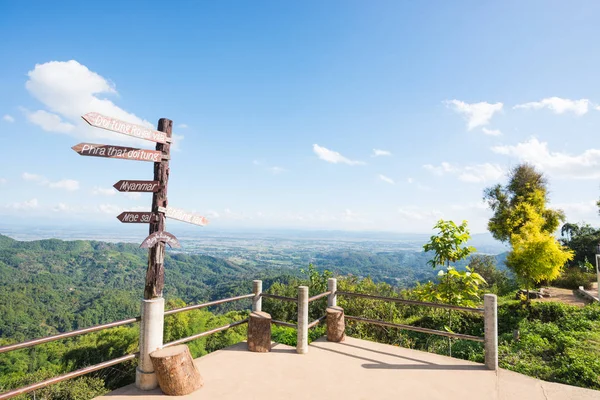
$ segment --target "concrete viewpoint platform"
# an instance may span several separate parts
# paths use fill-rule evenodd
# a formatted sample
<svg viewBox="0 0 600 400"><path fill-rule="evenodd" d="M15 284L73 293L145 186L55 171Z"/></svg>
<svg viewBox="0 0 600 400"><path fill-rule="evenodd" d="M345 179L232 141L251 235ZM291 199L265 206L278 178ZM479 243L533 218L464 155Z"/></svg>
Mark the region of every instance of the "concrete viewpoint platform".
<svg viewBox="0 0 600 400"><path fill-rule="evenodd" d="M176 397L180 399L209 400L229 400L250 399L274 400L325 399L352 399L469 400L511 400L516 399L539 400L600 400L600 391L541 381L508 370L488 371L480 364L424 352L347 337L344 343L330 343L323 338L310 344L308 354L296 354L295 348L275 343L271 353L254 353L247 351L245 342L215 352L194 360L205 382L204 387L189 395ZM164 395L160 390L145 392L136 389L133 384L96 399L115 400L136 398L165 400L173 397Z"/></svg>

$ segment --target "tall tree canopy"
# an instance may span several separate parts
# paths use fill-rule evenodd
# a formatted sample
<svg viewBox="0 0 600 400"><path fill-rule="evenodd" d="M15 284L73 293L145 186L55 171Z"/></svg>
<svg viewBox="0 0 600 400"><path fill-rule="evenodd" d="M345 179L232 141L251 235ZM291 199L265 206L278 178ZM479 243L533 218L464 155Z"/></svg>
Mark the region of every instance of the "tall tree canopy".
<svg viewBox="0 0 600 400"><path fill-rule="evenodd" d="M563 211L546 208L548 198L547 179L530 164L525 163L517 166L510 171L508 184L504 186L499 184L484 190L484 198L494 213L488 223L488 228L494 238L503 242L509 242L512 234L519 233L521 229L528 221L528 215L520 205L527 204L532 207L542 218L541 228L543 232L552 233L556 230L561 222L565 220Z"/></svg>

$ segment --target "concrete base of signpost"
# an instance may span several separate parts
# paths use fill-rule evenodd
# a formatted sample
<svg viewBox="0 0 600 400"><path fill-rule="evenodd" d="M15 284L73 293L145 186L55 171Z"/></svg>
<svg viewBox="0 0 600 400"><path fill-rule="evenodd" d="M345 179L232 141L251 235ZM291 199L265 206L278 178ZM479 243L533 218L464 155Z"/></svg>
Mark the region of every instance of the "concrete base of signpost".
<svg viewBox="0 0 600 400"><path fill-rule="evenodd" d="M163 340L164 312L164 298L155 298L157 299L142 300L141 311L140 334L140 354L138 367L136 369L136 386L142 390L151 390L158 387L158 383L152 362L149 354L163 347Z"/></svg>
<svg viewBox="0 0 600 400"><path fill-rule="evenodd" d="M306 286L299 286L298 289L298 305L297 328L297 345L296 350L298 354L304 354L308 353L308 308L309 288Z"/></svg>
<svg viewBox="0 0 600 400"><path fill-rule="evenodd" d="M498 332L497 309L497 299L496 295L490 294L484 294L484 336L485 344L484 342L485 354L485 364L487 368L494 371L498 370Z"/></svg>

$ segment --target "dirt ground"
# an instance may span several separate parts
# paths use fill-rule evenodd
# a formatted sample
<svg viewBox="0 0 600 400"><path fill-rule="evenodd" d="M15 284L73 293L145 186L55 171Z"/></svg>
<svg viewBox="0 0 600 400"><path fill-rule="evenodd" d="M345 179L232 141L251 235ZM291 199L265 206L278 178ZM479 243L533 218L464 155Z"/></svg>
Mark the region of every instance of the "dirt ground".
<svg viewBox="0 0 600 400"><path fill-rule="evenodd" d="M583 297L576 296L573 290L569 289L556 288L552 287L547 287L549 288L544 288L550 293L550 297L532 300L534 301L551 302L561 302L567 304L574 305L583 307L591 302Z"/></svg>

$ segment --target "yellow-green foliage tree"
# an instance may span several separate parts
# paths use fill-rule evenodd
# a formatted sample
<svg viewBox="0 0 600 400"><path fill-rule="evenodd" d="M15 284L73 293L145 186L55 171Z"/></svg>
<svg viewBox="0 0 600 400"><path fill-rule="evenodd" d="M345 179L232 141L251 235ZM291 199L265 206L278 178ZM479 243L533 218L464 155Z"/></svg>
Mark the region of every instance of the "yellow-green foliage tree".
<svg viewBox="0 0 600 400"><path fill-rule="evenodd" d="M544 230L545 220L532 204L523 203L519 205L516 212L523 217L524 222L519 231L511 235L510 240L512 250L507 257L507 266L513 270L526 283L528 291L531 284L546 280L552 280L558 277L564 264L573 258L574 252L561 245L552 234Z"/></svg>

